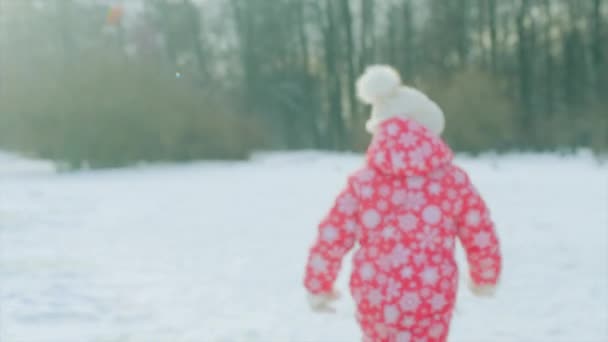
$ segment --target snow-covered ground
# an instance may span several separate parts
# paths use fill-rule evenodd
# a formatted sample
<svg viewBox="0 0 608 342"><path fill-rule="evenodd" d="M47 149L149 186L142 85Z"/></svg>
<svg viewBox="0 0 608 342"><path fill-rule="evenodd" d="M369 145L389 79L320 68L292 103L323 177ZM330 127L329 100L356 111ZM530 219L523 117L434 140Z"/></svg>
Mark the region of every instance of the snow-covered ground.
<svg viewBox="0 0 608 342"><path fill-rule="evenodd" d="M325 212L348 172L360 165L361 156L312 153L264 155L243 163L202 163L65 174L57 174L47 165L0 155L0 342L64 342L111 341L210 342L357 341L359 336L349 295L343 296L335 315L314 315L307 307L301 282L307 249L314 236L317 221ZM497 298L479 300L468 293L463 283L449 341L595 342L608 341L608 165L600 166L587 156L562 158L551 155L517 155L501 157L458 158L486 198L497 222L504 252L505 272ZM337 286L346 293L348 259Z"/></svg>

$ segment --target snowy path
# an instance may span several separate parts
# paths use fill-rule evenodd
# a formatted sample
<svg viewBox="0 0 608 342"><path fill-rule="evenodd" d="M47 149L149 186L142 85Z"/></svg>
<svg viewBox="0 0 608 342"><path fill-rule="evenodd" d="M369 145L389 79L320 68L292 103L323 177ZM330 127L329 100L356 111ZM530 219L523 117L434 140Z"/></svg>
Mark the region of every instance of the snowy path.
<svg viewBox="0 0 608 342"><path fill-rule="evenodd" d="M215 163L58 175L41 166L34 172L0 172L0 342L57 342L108 341L210 342L358 341L359 336L349 295L344 296L335 316L313 315L305 304L301 280L307 248L314 236L317 221L324 214L348 172L359 165L360 157L306 153L268 156L251 162L229 164ZM498 226L504 249L505 273L498 297L489 301L473 298L462 285L450 341L595 342L608 341L608 166L598 166L585 157L563 159L553 156L532 155L460 160L487 199ZM338 286L345 292L349 259L343 270ZM0 168L5 170L16 161L0 158Z"/></svg>

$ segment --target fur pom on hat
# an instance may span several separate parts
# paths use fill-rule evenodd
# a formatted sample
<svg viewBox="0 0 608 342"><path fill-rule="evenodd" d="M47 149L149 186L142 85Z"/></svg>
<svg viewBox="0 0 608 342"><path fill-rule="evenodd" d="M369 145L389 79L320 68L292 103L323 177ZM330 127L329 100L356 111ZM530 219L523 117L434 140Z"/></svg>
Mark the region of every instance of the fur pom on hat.
<svg viewBox="0 0 608 342"><path fill-rule="evenodd" d="M401 85L401 79L399 73L394 69L388 66L382 65L375 65L367 68L364 74L360 76L356 83L357 95L364 103L372 105L379 102L383 99L391 96Z"/></svg>
<svg viewBox="0 0 608 342"><path fill-rule="evenodd" d="M444 115L440 107L423 93L414 88L402 85L399 73L393 68L387 65L373 65L368 67L356 82L357 97L363 102L372 105L371 117L366 124L366 129L373 134L381 122L392 117L400 117L412 119L423 125L437 135L441 135L443 131L445 122Z"/></svg>

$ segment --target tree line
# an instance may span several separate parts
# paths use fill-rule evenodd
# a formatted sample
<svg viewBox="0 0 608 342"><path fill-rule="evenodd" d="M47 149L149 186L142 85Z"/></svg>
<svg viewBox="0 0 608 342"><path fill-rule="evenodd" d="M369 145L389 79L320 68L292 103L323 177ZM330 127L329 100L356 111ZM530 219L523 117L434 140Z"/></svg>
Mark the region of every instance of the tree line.
<svg viewBox="0 0 608 342"><path fill-rule="evenodd" d="M87 84L82 75L99 81L89 92L111 92L114 83L132 85L120 91L126 98L122 106L110 106L118 125L135 111L155 111L154 101L176 103L191 102L187 122L195 119L202 128L209 120L229 120L224 133L192 130L192 125L180 124L169 134L159 125L152 135L178 135L167 139L177 145L160 158L173 158L182 144L191 144L192 153L181 153L181 159L206 157L202 147L225 140L243 148L363 150L369 138L362 128L370 109L358 103L353 86L357 77L369 63L388 63L399 69L405 82L426 91L445 111L447 122L446 139L458 151L478 152L489 150L564 150L586 147L602 152L608 147L608 69L606 58L608 51L607 5L605 0L239 0L197 2L190 0L115 1L107 3L87 0L11 1L0 4L0 63L5 80L26 88L32 80L54 79L55 86L70 81ZM30 135L38 135L26 112L17 117L18 104L0 106L0 116L31 131ZM104 104L91 95L78 111L91 110L87 120L101 120ZM165 121L186 120L166 106L156 115ZM246 126L255 139L228 133L236 126ZM31 116L52 115L32 112L43 110L45 101L59 101L40 97L38 107L29 110ZM26 142L0 138L0 143L17 146ZM19 96L12 94L4 103L15 102ZM129 98L150 103L134 105ZM6 82L1 82L3 93L9 93ZM155 96L144 96L154 88ZM61 155L61 146L52 153ZM156 158L152 150L146 158ZM73 85L84 92L89 88ZM147 77L155 80L136 81Z"/></svg>

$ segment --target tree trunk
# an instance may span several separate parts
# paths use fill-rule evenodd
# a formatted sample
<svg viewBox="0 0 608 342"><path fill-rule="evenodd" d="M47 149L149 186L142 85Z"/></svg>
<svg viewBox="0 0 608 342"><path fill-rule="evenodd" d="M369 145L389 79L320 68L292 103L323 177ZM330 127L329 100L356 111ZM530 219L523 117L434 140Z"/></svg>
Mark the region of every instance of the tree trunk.
<svg viewBox="0 0 608 342"><path fill-rule="evenodd" d="M361 55L359 59L360 70L362 70L375 59L375 21L374 0L361 0L361 37L360 35L361 43Z"/></svg>
<svg viewBox="0 0 608 342"><path fill-rule="evenodd" d="M403 77L407 80L408 79L413 80L415 77L415 70L414 65L417 52L414 48L414 34L415 36L413 21L413 15L412 0L404 0L403 5L403 29L402 48L400 51L399 59L403 61L401 64L402 66Z"/></svg>
<svg viewBox="0 0 608 342"><path fill-rule="evenodd" d="M517 48L518 54L519 93L522 109L522 116L520 121L521 129L527 142L532 144L534 132L532 117L532 68L530 54L530 34L525 26L525 21L528 15L529 5L529 0L522 0L516 19L518 42Z"/></svg>
<svg viewBox="0 0 608 342"><path fill-rule="evenodd" d="M545 123L541 130L543 134L543 141L546 147L555 142L552 127L548 125L552 121L555 116L556 107L554 89L555 75L555 62L552 54L553 46L551 32L553 25L553 20L551 10L551 4L552 0L544 0L545 17L548 19L544 29L545 53L545 104L544 113Z"/></svg>
<svg viewBox="0 0 608 342"><path fill-rule="evenodd" d="M459 59L460 67L464 67L467 63L469 47L468 22L468 18L469 0L458 0L458 6L455 10L457 14L458 36L457 48Z"/></svg>
<svg viewBox="0 0 608 342"><path fill-rule="evenodd" d="M73 24L73 13L74 5L73 0L61 0L56 8L60 34L64 57L65 67L70 68L75 57L75 42L73 33L74 29Z"/></svg>
<svg viewBox="0 0 608 342"><path fill-rule="evenodd" d="M342 96L340 74L337 70L339 70L338 63L338 33L335 21L334 9L332 0L326 0L326 13L327 25L324 32L325 50L326 73L328 78L329 124L329 140L332 148L342 150L345 144L345 130L342 109Z"/></svg>
<svg viewBox="0 0 608 342"><path fill-rule="evenodd" d="M302 1L294 0L295 4L296 4L295 9L297 11L296 16L296 21L299 43L299 52L301 55L301 64L304 70L308 73L310 66L310 60L308 42L308 36L306 30L305 13L305 9Z"/></svg>
<svg viewBox="0 0 608 342"><path fill-rule="evenodd" d="M255 105L255 101L254 90L257 77L256 72L256 58L254 48L254 28L252 22L250 5L248 1L236 0L232 0L231 2L234 19L236 25L237 39L239 40L240 60L244 80L242 90L244 94L244 102L243 110L249 115L253 114Z"/></svg>
<svg viewBox="0 0 608 342"><path fill-rule="evenodd" d="M604 64L604 57L602 49L602 14L601 12L602 0L593 0L592 23L592 38L591 49L593 74L595 78L595 84L597 100L602 100L604 85L603 77L605 77Z"/></svg>
<svg viewBox="0 0 608 342"><path fill-rule="evenodd" d="M346 49L344 57L347 69L347 78L348 100L350 116L351 120L357 116L358 108L355 96L355 79L356 77L355 72L356 56L355 52L352 22L352 17L351 10L349 6L349 0L341 0L341 17L346 36Z"/></svg>
<svg viewBox="0 0 608 342"><path fill-rule="evenodd" d="M492 73L496 74L498 70L498 65L497 61L498 55L497 32L497 26L496 19L497 15L496 4L496 0L488 0L488 7L487 5L490 37L490 62Z"/></svg>
<svg viewBox="0 0 608 342"><path fill-rule="evenodd" d="M478 0L476 5L477 23L477 35L478 37L477 42L480 52L480 62L482 69L487 70L488 68L489 60L487 51L486 47L485 38L487 27L487 21L486 17L488 13L487 8L486 10L488 0Z"/></svg>

